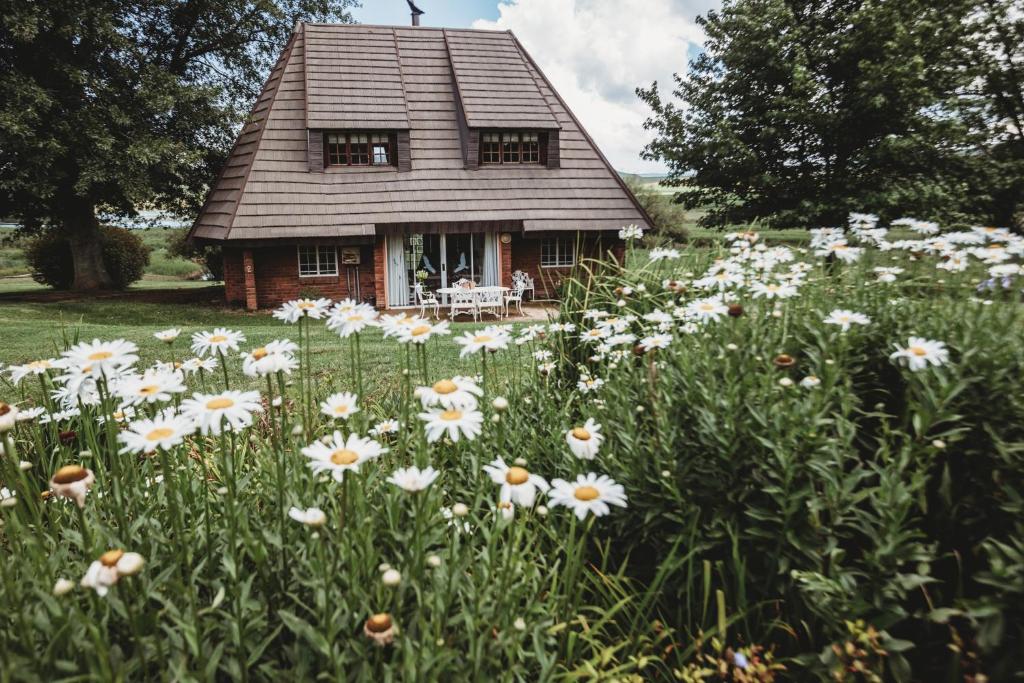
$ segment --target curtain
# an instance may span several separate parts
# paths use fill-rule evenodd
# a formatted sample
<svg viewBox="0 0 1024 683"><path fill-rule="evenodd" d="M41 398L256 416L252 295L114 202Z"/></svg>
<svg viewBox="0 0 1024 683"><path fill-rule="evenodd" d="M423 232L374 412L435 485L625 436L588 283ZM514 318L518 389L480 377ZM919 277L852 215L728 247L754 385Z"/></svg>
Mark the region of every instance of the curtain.
<svg viewBox="0 0 1024 683"><path fill-rule="evenodd" d="M405 239L399 236L386 237L388 264L388 307L409 306L409 298L408 273L405 262Z"/></svg>
<svg viewBox="0 0 1024 683"><path fill-rule="evenodd" d="M498 233L494 232L486 232L484 235L484 257L482 273L482 284L485 286L495 286L500 285L498 243Z"/></svg>

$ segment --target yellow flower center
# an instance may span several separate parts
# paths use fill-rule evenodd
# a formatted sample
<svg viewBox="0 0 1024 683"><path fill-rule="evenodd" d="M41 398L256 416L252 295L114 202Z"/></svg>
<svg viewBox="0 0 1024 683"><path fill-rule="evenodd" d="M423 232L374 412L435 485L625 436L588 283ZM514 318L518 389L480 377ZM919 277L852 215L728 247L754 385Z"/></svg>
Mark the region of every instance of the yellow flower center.
<svg viewBox="0 0 1024 683"><path fill-rule="evenodd" d="M599 492L595 487L589 486L582 486L575 489L574 494L575 498L582 501L590 501L599 497Z"/></svg>
<svg viewBox="0 0 1024 683"><path fill-rule="evenodd" d="M26 367L33 370L40 369L47 369L51 367L50 361L42 360L39 360L28 363Z"/></svg>
<svg viewBox="0 0 1024 683"><path fill-rule="evenodd" d="M340 415L347 414L351 408L347 405L343 404L335 407L334 409L334 413Z"/></svg>
<svg viewBox="0 0 1024 683"><path fill-rule="evenodd" d="M227 341L227 336L223 335L213 335L208 338L208 342L211 343L218 344Z"/></svg>
<svg viewBox="0 0 1024 683"><path fill-rule="evenodd" d="M158 393L160 389L159 385L147 385L139 388L139 393L146 396L152 395Z"/></svg>
<svg viewBox="0 0 1024 683"><path fill-rule="evenodd" d="M454 392L458 389L457 385L450 379L445 379L437 382L433 385L433 389L436 393L444 395L450 394Z"/></svg>
<svg viewBox="0 0 1024 683"><path fill-rule="evenodd" d="M113 353L109 351L98 351L91 354L86 358L91 361L100 361L108 359L113 356Z"/></svg>
<svg viewBox="0 0 1024 683"><path fill-rule="evenodd" d="M220 397L209 401L206 404L206 408L210 410L218 410L230 408L236 404L232 399L225 397Z"/></svg>
<svg viewBox="0 0 1024 683"><path fill-rule="evenodd" d="M587 441L591 439L591 435L588 430L582 427L577 427L572 430L571 434L574 438L581 441Z"/></svg>
<svg viewBox="0 0 1024 683"><path fill-rule="evenodd" d="M482 334L474 336L474 341L477 343L488 343L494 339L489 335Z"/></svg>
<svg viewBox="0 0 1024 683"><path fill-rule="evenodd" d="M921 357L926 356L928 352L925 348L919 346L915 346L908 349L913 355Z"/></svg>
<svg viewBox="0 0 1024 683"><path fill-rule="evenodd" d="M380 633L386 631L392 627L392 621L390 617L387 613L379 613L373 615L367 620L366 625L367 630L374 633Z"/></svg>
<svg viewBox="0 0 1024 683"><path fill-rule="evenodd" d="M431 325L419 325L411 330L410 334L414 336L420 336L428 333L431 329Z"/></svg>
<svg viewBox="0 0 1024 683"><path fill-rule="evenodd" d="M351 465L358 461L359 457L358 453L348 449L339 449L332 452L330 459L333 464L340 465Z"/></svg>
<svg viewBox="0 0 1024 683"><path fill-rule="evenodd" d="M114 567L124 554L124 551L119 549L105 551L100 557L100 561L105 567Z"/></svg>
<svg viewBox="0 0 1024 683"><path fill-rule="evenodd" d="M529 478L529 473L525 468L519 467L512 467L507 470L506 477L506 482L512 485L518 485L526 483Z"/></svg>
<svg viewBox="0 0 1024 683"><path fill-rule="evenodd" d="M307 310L315 308L315 303L307 301L302 301L297 304L297 308L303 310Z"/></svg>
<svg viewBox="0 0 1024 683"><path fill-rule="evenodd" d="M714 306L713 305L708 303L705 303L700 306L701 310L705 311L709 311L714 310Z"/></svg>
<svg viewBox="0 0 1024 683"><path fill-rule="evenodd" d="M168 438L174 434L174 430L166 427L162 427L153 430L146 434L145 438L150 441L157 441Z"/></svg>
<svg viewBox="0 0 1024 683"><path fill-rule="evenodd" d="M54 483L61 484L67 484L84 479L88 476L87 470L79 465L72 464L63 466L56 471L52 478Z"/></svg>
<svg viewBox="0 0 1024 683"><path fill-rule="evenodd" d="M254 360L260 360L264 358L269 354L265 347L259 347L252 351L251 355Z"/></svg>
<svg viewBox="0 0 1024 683"><path fill-rule="evenodd" d="M458 410L446 410L440 414L440 419L447 421L454 421L458 420L462 418L462 412Z"/></svg>

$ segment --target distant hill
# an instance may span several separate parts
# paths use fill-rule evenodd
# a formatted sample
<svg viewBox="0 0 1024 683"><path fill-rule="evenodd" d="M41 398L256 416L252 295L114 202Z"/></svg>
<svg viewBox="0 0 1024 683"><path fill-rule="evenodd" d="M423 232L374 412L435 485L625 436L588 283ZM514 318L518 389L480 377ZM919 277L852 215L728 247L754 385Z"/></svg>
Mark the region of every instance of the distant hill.
<svg viewBox="0 0 1024 683"><path fill-rule="evenodd" d="M629 173L620 171L619 174L624 180L646 184L656 185L666 178L668 174L658 173Z"/></svg>

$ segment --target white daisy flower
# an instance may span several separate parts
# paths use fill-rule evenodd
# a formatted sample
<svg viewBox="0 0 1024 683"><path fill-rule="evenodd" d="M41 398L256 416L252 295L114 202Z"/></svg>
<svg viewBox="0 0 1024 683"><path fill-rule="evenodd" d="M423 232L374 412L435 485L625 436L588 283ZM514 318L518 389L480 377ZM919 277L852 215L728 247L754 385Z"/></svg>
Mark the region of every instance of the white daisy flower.
<svg viewBox="0 0 1024 683"><path fill-rule="evenodd" d="M710 297L690 302L684 309L687 317L701 322L710 320L717 321L723 316L728 315L728 307L719 297Z"/></svg>
<svg viewBox="0 0 1024 683"><path fill-rule="evenodd" d="M402 327L396 333L398 341L402 343L422 344L427 342L431 337L435 336L450 335L449 321L445 320L434 322L421 318L417 318L413 324Z"/></svg>
<svg viewBox="0 0 1024 683"><path fill-rule="evenodd" d="M848 331L853 324L862 325L867 325L871 323L870 318L864 314L843 309L834 309L827 317L823 319L823 323L840 326L843 332Z"/></svg>
<svg viewBox="0 0 1024 683"><path fill-rule="evenodd" d="M159 448L166 450L174 447L182 443L186 437L195 431L195 423L188 417L167 412L152 419L142 419L128 424L126 429L118 434L118 438L124 445L120 453L150 453Z"/></svg>
<svg viewBox="0 0 1024 683"><path fill-rule="evenodd" d="M83 342L73 346L62 354L65 366L78 372L85 376L96 378L102 375L109 377L117 374L138 360L136 345L123 339L105 342L95 339L91 342Z"/></svg>
<svg viewBox="0 0 1024 683"><path fill-rule="evenodd" d="M599 517L607 514L610 510L609 505L615 505L624 508L628 506L624 488L606 475L599 475L592 472L585 475L579 475L574 483L559 479L552 480L552 489L548 492L550 506L564 506L572 509L580 520L585 519L588 513Z"/></svg>
<svg viewBox="0 0 1024 683"><path fill-rule="evenodd" d="M16 493L5 487L0 488L0 508L7 508L15 506L17 503Z"/></svg>
<svg viewBox="0 0 1024 683"><path fill-rule="evenodd" d="M110 587L117 583L121 577L134 574L141 570L145 560L137 553L129 553L119 550L106 551L97 561L93 561L79 584L83 587L93 589L101 597L106 595Z"/></svg>
<svg viewBox="0 0 1024 683"><path fill-rule="evenodd" d="M324 298L314 299L302 298L286 302L273 312L272 316L289 324L295 323L300 319L304 317L315 319L321 319L326 315L332 303L330 299Z"/></svg>
<svg viewBox="0 0 1024 683"><path fill-rule="evenodd" d="M16 421L21 422L25 422L37 419L45 413L45 408L38 406L18 410Z"/></svg>
<svg viewBox="0 0 1024 683"><path fill-rule="evenodd" d="M194 421L202 434L219 435L224 428L230 431L237 431L252 425L253 413L262 411L259 392L251 391L227 390L219 393L209 394L194 393L192 398L182 400L181 409L182 415Z"/></svg>
<svg viewBox="0 0 1024 683"><path fill-rule="evenodd" d="M609 328L595 327L582 332L579 337L581 341L593 343L602 341L611 334L611 330Z"/></svg>
<svg viewBox="0 0 1024 683"><path fill-rule="evenodd" d="M293 506L289 511L289 518L313 528L318 528L323 526L327 520L326 514L319 508L315 507L311 507L304 510Z"/></svg>
<svg viewBox="0 0 1024 683"><path fill-rule="evenodd" d="M192 358L185 361L181 364L181 369L187 375L196 373L200 371L209 372L216 370L218 363L217 359L212 356L207 358Z"/></svg>
<svg viewBox="0 0 1024 683"><path fill-rule="evenodd" d="M198 356L212 356L218 353L225 354L230 351L235 352L239 351L239 345L245 341L243 332L230 330L223 328L215 328L212 332L208 331L196 332L192 337L192 351Z"/></svg>
<svg viewBox="0 0 1024 683"><path fill-rule="evenodd" d="M432 467L428 466L422 470L415 466L410 466L412 467L396 469L388 479L387 481L409 492L416 492L421 491L427 488L438 478L440 473Z"/></svg>
<svg viewBox="0 0 1024 683"><path fill-rule="evenodd" d="M783 283L766 283L758 281L753 283L750 288L754 298L781 299L791 298L797 294L797 288L791 284Z"/></svg>
<svg viewBox="0 0 1024 683"><path fill-rule="evenodd" d="M7 368L9 374L14 385L18 385L26 376L33 375L41 375L51 370L59 369L63 366L62 361L52 359L42 359L34 361L21 365L12 365Z"/></svg>
<svg viewBox="0 0 1024 683"><path fill-rule="evenodd" d="M302 449L303 454L310 459L309 465L315 474L329 472L336 481L342 481L346 472L350 470L357 471L364 462L378 457L388 450L372 439L351 434L346 439L339 431L335 431L331 437L326 440L319 440Z"/></svg>
<svg viewBox="0 0 1024 683"><path fill-rule="evenodd" d="M889 356L891 360L904 363L912 371L917 371L925 368L929 365L940 366L948 362L949 358L948 350L943 342L916 337L910 337L906 347L901 347L896 343L897 350Z"/></svg>
<svg viewBox="0 0 1024 683"><path fill-rule="evenodd" d="M244 374L251 377L264 376L281 372L289 374L300 365L293 355L300 349L295 343L288 340L274 340L263 346L242 354Z"/></svg>
<svg viewBox="0 0 1024 683"><path fill-rule="evenodd" d="M389 434L397 433L400 428L399 421L391 419L387 419L379 422L372 428L370 429L370 433L376 436L383 436Z"/></svg>
<svg viewBox="0 0 1024 683"><path fill-rule="evenodd" d="M479 351L495 351L508 348L511 337L506 330L497 326L489 326L481 330L474 332L467 332L463 335L453 340L462 347L459 358L465 357Z"/></svg>
<svg viewBox="0 0 1024 683"><path fill-rule="evenodd" d="M545 479L519 466L508 466L502 458L498 457L488 465L484 465L483 469L489 475L493 482L501 486L499 498L501 502L506 503L510 502L526 507L533 507L537 491L547 492L550 487Z"/></svg>
<svg viewBox="0 0 1024 683"><path fill-rule="evenodd" d="M153 336L158 340L169 344L176 340L181 333L181 330L177 328L170 328L156 332Z"/></svg>
<svg viewBox="0 0 1024 683"><path fill-rule="evenodd" d="M673 337L667 334L656 334L641 339L639 343L645 352L649 352L656 349L665 349L671 344Z"/></svg>
<svg viewBox="0 0 1024 683"><path fill-rule="evenodd" d="M680 258L680 254L679 250L672 248L654 248L648 253L649 259L653 262L665 260L674 260Z"/></svg>
<svg viewBox="0 0 1024 683"><path fill-rule="evenodd" d="M462 408L475 409L477 405L477 397L482 396L482 389L468 377L457 376L450 379L443 379L428 387L418 387L414 394L420 399L424 409L437 405L447 408Z"/></svg>
<svg viewBox="0 0 1024 683"><path fill-rule="evenodd" d="M444 410L436 409L421 413L417 416L427 424L424 425L428 443L437 441L446 435L455 443L463 436L468 440L472 440L481 434L482 430L483 417L482 413L474 409L466 408L451 408Z"/></svg>
<svg viewBox="0 0 1024 683"><path fill-rule="evenodd" d="M122 407L138 405L144 403L166 402L171 400L174 394L182 393L186 391L183 374L179 371L165 372L154 372L148 371L141 376L132 376L124 377L117 381L115 388L115 392L122 402Z"/></svg>
<svg viewBox="0 0 1024 683"><path fill-rule="evenodd" d="M346 304L343 308L340 304L331 311L332 312L327 321L327 327L343 338L359 333L369 326L376 326L379 314L373 307L366 304L357 304L350 307Z"/></svg>
<svg viewBox="0 0 1024 683"><path fill-rule="evenodd" d="M845 239L841 239L833 242L815 251L815 255L825 257L832 256L846 263L852 263L858 260L864 252L863 248L849 246Z"/></svg>
<svg viewBox="0 0 1024 683"><path fill-rule="evenodd" d="M632 225L625 226L620 229L618 233L619 239L623 240L623 241L639 239L643 237L643 229L633 223Z"/></svg>
<svg viewBox="0 0 1024 683"><path fill-rule="evenodd" d="M605 383L603 379L589 376L583 376L578 380L577 385L578 390L582 393L587 393L594 392L600 389Z"/></svg>
<svg viewBox="0 0 1024 683"><path fill-rule="evenodd" d="M604 437L601 432L601 425L595 422L594 418L588 418L584 425L568 430L565 435L565 439L572 453L579 459L591 460L595 458L601 445L604 441Z"/></svg>
<svg viewBox="0 0 1024 683"><path fill-rule="evenodd" d="M74 501L80 508L84 507L86 495L95 482L95 476L92 471L79 465L65 465L58 469L53 475L49 481L50 488L54 495Z"/></svg>
<svg viewBox="0 0 1024 683"><path fill-rule="evenodd" d="M800 381L800 386L804 388L814 388L820 386L821 380L816 376L812 375L808 375Z"/></svg>
<svg viewBox="0 0 1024 683"><path fill-rule="evenodd" d="M321 413L333 419L342 419L346 420L359 411L357 404L358 397L354 394L349 392L340 392L329 395L325 400L320 403Z"/></svg>

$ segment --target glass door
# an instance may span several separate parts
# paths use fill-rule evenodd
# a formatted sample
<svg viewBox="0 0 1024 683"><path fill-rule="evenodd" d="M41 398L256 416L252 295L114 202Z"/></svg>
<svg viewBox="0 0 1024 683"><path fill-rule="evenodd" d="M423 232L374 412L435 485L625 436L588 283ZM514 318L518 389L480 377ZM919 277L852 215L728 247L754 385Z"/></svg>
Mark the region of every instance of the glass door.
<svg viewBox="0 0 1024 683"><path fill-rule="evenodd" d="M450 286L463 279L485 286L499 284L498 263L498 237L496 233L441 233L437 234L413 234L388 239L389 274L388 279L388 305L395 307L416 305L414 288L419 281L427 292ZM447 297L443 297L443 301L447 304Z"/></svg>
<svg viewBox="0 0 1024 683"><path fill-rule="evenodd" d="M434 291L444 286L444 275L441 240L443 236L435 234L414 234L405 237L405 262L411 291L416 282L421 282L425 290Z"/></svg>

